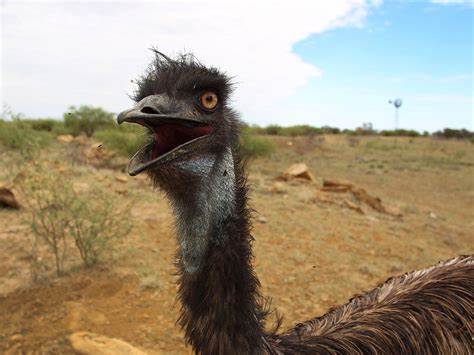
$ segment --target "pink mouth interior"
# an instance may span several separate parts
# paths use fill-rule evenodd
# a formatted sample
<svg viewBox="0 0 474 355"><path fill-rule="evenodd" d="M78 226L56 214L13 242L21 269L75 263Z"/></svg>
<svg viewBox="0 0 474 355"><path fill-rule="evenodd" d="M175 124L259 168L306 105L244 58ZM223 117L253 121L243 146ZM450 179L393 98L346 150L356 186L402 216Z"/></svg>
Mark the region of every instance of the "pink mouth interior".
<svg viewBox="0 0 474 355"><path fill-rule="evenodd" d="M165 124L154 128L153 132L155 140L152 151L152 160L157 158L166 153L181 145L199 137L209 134L213 132L213 128L209 126L203 127L188 127L170 124Z"/></svg>

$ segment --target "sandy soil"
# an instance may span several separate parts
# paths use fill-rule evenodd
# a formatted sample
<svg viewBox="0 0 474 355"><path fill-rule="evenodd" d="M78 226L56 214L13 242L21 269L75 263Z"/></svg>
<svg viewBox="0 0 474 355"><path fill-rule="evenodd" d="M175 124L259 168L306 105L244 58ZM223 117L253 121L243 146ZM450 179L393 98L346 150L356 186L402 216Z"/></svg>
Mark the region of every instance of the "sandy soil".
<svg viewBox="0 0 474 355"><path fill-rule="evenodd" d="M346 302L353 294L369 290L390 276L425 267L456 255L473 253L474 237L474 144L429 139L326 136L310 138L291 138L272 137L277 148L271 157L253 160L249 166L252 206L257 212L254 222L255 267L262 284L262 291L284 317L283 328L324 313L332 306ZM148 351L167 354L190 354L175 323L180 305L175 301L176 289L173 261L176 245L171 212L164 196L152 190L144 177L116 180L123 172L80 164L68 165L65 145L56 144L44 158L53 167L70 177L77 186L84 188L96 184L117 194L119 201L135 201L129 215L134 225L127 238L117 243L101 264L92 268L83 268L77 255L71 255L66 268L67 274L61 278L54 277L54 269L47 259L39 282L31 282L28 236L32 233L25 222L27 210L0 210L0 353L63 353L74 353L67 336L75 331L88 331L121 339ZM357 203L350 194L319 193L323 178L349 180L372 195L381 198L383 204L402 217L380 213L361 203L361 214L343 204L344 199ZM312 183L295 180L275 185L275 178L290 165L297 162L305 162L317 180ZM14 153L3 152L0 156L0 182L13 185L7 167L15 163Z"/></svg>

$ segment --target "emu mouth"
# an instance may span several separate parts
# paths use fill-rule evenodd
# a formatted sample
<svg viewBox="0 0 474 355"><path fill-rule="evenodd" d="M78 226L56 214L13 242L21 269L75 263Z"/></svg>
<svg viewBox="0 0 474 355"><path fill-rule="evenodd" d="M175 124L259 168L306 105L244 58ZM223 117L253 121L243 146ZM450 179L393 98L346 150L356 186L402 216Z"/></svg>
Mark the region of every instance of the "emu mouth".
<svg viewBox="0 0 474 355"><path fill-rule="evenodd" d="M128 110L119 114L117 118L117 123L127 122L139 124L145 127L149 130L149 137L146 143L132 157L128 165L128 172L132 177L147 169L158 164L162 164L190 152L195 149L199 142L213 133L214 128L206 123L195 119L190 119L166 115L138 112L134 110Z"/></svg>

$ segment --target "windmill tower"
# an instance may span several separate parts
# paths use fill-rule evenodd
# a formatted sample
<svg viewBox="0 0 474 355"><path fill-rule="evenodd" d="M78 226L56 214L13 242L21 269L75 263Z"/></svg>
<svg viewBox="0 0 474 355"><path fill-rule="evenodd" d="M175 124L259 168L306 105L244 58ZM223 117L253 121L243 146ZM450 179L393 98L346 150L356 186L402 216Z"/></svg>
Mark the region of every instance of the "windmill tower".
<svg viewBox="0 0 474 355"><path fill-rule="evenodd" d="M388 101L389 104L393 104L395 108L395 130L398 129L399 116L398 115L398 110L402 105L402 101L400 98L396 98L398 99Z"/></svg>

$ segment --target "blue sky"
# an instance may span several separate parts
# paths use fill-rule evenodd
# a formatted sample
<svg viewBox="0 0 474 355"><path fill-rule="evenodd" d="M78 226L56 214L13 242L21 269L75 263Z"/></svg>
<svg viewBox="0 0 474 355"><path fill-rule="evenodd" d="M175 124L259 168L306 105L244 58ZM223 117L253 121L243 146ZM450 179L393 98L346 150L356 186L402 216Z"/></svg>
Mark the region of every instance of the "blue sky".
<svg viewBox="0 0 474 355"><path fill-rule="evenodd" d="M423 2L399 2L391 1L372 11L361 27L339 28L311 36L295 45L292 49L305 61L322 69L322 76L313 79L288 100L305 106L304 102L313 102L314 118L311 122L316 125L327 124L335 126L345 126L349 115L358 118L350 123L372 122L377 129L394 128L394 108L387 103L389 99L402 98L403 104L400 110L399 126L421 130L431 130L450 127L473 129L473 9L467 5L440 5Z"/></svg>
<svg viewBox="0 0 474 355"><path fill-rule="evenodd" d="M135 2L88 1L84 0L14 1L0 1L0 100L2 104L29 117L62 117L68 106L85 104L103 107L112 112L119 112L133 104L127 95L135 90L132 80L142 73L152 56L148 48L153 46L170 55L191 50L201 62L220 68L235 79L237 87L232 104L239 110L246 122L260 125L277 124L286 126L295 124L328 125L343 128L354 128L371 121L375 129L390 129L394 127L394 108L387 103L389 99L401 98L404 103L400 110L399 128L433 131L447 127L474 129L473 108L473 27L474 1L451 0L398 1L368 0L292 0L226 0L154 0Z"/></svg>

